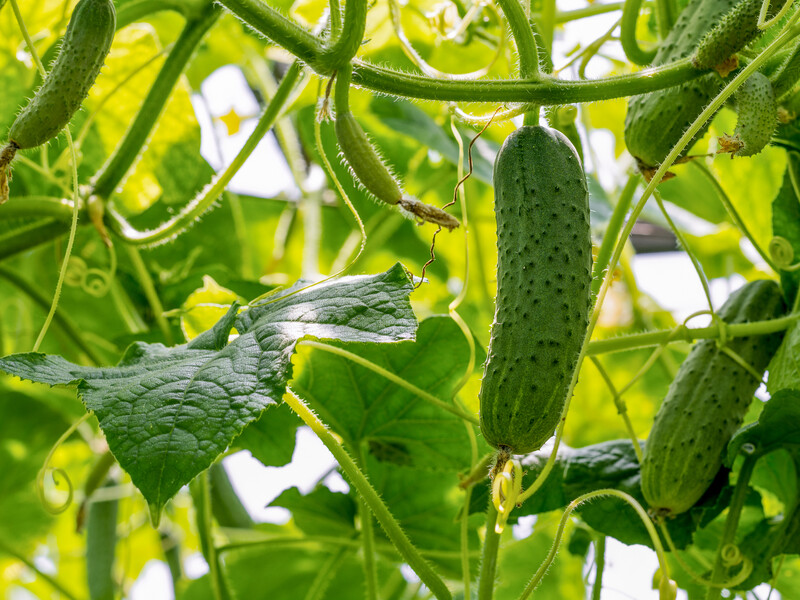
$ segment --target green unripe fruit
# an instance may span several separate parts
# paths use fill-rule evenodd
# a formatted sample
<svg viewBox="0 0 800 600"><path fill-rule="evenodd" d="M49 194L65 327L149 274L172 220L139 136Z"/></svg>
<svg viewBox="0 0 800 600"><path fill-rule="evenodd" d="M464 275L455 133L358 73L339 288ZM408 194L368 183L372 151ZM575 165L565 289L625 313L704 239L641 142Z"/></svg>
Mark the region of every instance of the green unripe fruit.
<svg viewBox="0 0 800 600"><path fill-rule="evenodd" d="M742 146L733 153L737 156L751 156L760 152L769 142L777 127L777 103L772 85L768 78L762 74L757 72L752 75L740 86L735 95L736 109L738 117L734 137L741 141Z"/></svg>
<svg viewBox="0 0 800 600"><path fill-rule="evenodd" d="M724 62L742 49L762 33L757 24L763 0L741 0L735 7L722 18L716 26L703 37L692 60L694 66L701 69L712 69Z"/></svg>
<svg viewBox="0 0 800 600"><path fill-rule="evenodd" d="M377 199L395 206L401 199L403 195L399 185L373 146L363 130L350 111L337 111L335 122L335 132L339 146L346 161L357 180Z"/></svg>
<svg viewBox="0 0 800 600"><path fill-rule="evenodd" d="M645 446L641 470L641 488L653 514L669 517L685 512L697 502L710 486L721 466L724 451L733 434L740 426L760 383L751 372L723 351L716 340L705 340L696 344L680 368L657 414ZM773 281L761 280L746 285L731 295L718 314L725 323L743 323L770 319L784 315L786 308L781 288ZM780 344L784 332L730 339L725 345L761 375Z"/></svg>
<svg viewBox="0 0 800 600"><path fill-rule="evenodd" d="M652 168L662 163L671 149L692 123L717 94L723 85L718 73L710 73L701 77L677 86L648 94L634 96L629 100L625 123L625 140L627 148L643 168ZM735 0L691 0L687 7L682 11L674 26L659 47L652 66L661 66L693 55L699 41L735 4ZM706 123L685 148L684 153L699 139L704 135L710 123Z"/></svg>
<svg viewBox="0 0 800 600"><path fill-rule="evenodd" d="M587 328L590 303L591 262L588 191L583 170L574 148L565 136L556 130L538 126L524 126L510 135L498 153L494 167L495 206L498 254L496 310L480 394L480 426L486 441L493 446L515 453L525 453L538 449L552 434L562 414L568 389Z"/></svg>
<svg viewBox="0 0 800 600"><path fill-rule="evenodd" d="M112 43L116 24L116 12L111 0L81 0L74 9L57 58L43 84L15 120L9 132L9 142L21 149L36 147L55 137L69 122L84 100L99 74Z"/></svg>

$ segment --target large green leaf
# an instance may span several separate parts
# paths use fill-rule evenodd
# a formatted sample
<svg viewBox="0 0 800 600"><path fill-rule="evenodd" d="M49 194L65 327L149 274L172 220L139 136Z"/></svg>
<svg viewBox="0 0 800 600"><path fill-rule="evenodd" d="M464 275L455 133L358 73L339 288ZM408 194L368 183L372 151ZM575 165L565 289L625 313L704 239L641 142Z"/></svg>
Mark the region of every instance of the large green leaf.
<svg viewBox="0 0 800 600"><path fill-rule="evenodd" d="M297 341L306 337L366 342L390 342L413 339L417 324L408 300L412 285L403 267L398 264L389 271L375 276L345 277L305 289L303 282L236 316L236 305L210 330L185 345L169 348L159 344L134 343L116 367L92 368L72 364L62 358L35 353L19 354L0 359L2 370L32 381L76 387L87 408L96 414L113 453L150 504L153 517L157 521L162 507L178 490L211 464L247 424L258 418L267 406L279 402L292 371L291 360ZM234 324L240 335L227 345L229 333Z"/></svg>
<svg viewBox="0 0 800 600"><path fill-rule="evenodd" d="M429 403L387 379L345 358L316 350L302 366L291 386L301 396L308 401L324 422L333 428L351 448L357 448L364 442L379 460L437 470L464 469L470 449L464 424L457 416ZM421 322L415 343L388 346L348 345L346 349L399 376L445 402L450 402L455 384L463 376L468 364L469 350L465 337L454 321L448 317L432 317Z"/></svg>

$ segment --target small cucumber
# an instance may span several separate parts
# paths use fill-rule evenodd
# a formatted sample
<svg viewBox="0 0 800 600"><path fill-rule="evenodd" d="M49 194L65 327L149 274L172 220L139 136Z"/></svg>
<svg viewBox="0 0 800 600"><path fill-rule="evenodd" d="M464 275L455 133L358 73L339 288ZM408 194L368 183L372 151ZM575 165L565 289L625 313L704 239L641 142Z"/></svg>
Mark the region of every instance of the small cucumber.
<svg viewBox="0 0 800 600"><path fill-rule="evenodd" d="M556 130L539 126L524 126L508 136L497 156L494 167L495 208L498 253L496 310L480 394L480 426L486 441L502 451L520 454L536 450L551 436L563 412L567 391L587 328L590 303L591 249L587 184L580 161L573 146L565 136Z"/></svg>
<svg viewBox="0 0 800 600"><path fill-rule="evenodd" d="M757 154L766 147L775 131L778 123L777 113L778 109L776 98L771 82L765 75L756 72L745 81L736 92L735 97L736 108L738 119L733 137L725 137L721 140L722 150L727 146L735 156L751 156Z"/></svg>
<svg viewBox="0 0 800 600"><path fill-rule="evenodd" d="M645 446L641 470L642 491L653 514L668 517L685 512L699 500L711 484L722 464L722 455L731 437L741 424L759 384L754 375L722 350L716 340L705 340L696 344L680 368L657 414ZM786 310L781 288L773 281L761 280L747 284L731 295L718 313L724 323L743 323L780 317ZM763 373L781 341L783 332L760 336L733 338L724 345L739 356L759 374Z"/></svg>
<svg viewBox="0 0 800 600"><path fill-rule="evenodd" d="M355 178L363 185L365 189L379 200L388 204L395 205L399 203L403 196L400 186L367 137L365 133L351 112L337 110L335 122L335 131L338 143L344 158L352 171Z"/></svg>
<svg viewBox="0 0 800 600"><path fill-rule="evenodd" d="M700 42L692 59L692 64L698 69L712 69L723 63L758 37L762 32L757 25L762 4L762 0L740 0L717 24L713 29L706 34Z"/></svg>
<svg viewBox="0 0 800 600"><path fill-rule="evenodd" d="M26 149L38 146L53 138L67 125L86 97L101 69L113 41L116 23L116 12L111 0L80 0L72 14L58 55L43 84L15 120L9 132L9 141L19 149Z"/></svg>
<svg viewBox="0 0 800 600"><path fill-rule="evenodd" d="M18 150L37 147L53 138L67 125L86 97L101 69L112 44L116 26L116 12L112 0L80 0L73 11L57 57L50 71L39 89L13 122L9 131L8 142L0 151L0 205L8 199L8 168Z"/></svg>
<svg viewBox="0 0 800 600"><path fill-rule="evenodd" d="M636 158L642 171L659 166L677 141L722 87L722 79L717 73L713 72L680 85L648 94L634 96L629 100L624 132L626 145L631 154ZM691 0L659 47L652 66L661 66L693 55L699 41L735 4L735 0ZM685 152L706 133L708 122L695 136L686 147Z"/></svg>

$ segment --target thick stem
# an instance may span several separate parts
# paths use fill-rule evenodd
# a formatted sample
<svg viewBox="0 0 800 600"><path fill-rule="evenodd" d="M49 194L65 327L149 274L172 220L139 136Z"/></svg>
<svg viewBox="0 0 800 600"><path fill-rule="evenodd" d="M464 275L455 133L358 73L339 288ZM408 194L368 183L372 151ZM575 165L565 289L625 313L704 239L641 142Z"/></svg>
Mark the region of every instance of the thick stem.
<svg viewBox="0 0 800 600"><path fill-rule="evenodd" d="M323 50L320 60L322 67L334 71L346 66L357 53L363 39L366 25L367 7L367 0L346 0L342 29L333 44Z"/></svg>
<svg viewBox="0 0 800 600"><path fill-rule="evenodd" d="M689 328L681 325L676 329L659 330L645 333L622 336L608 339L591 341L588 345L587 355L596 355L643 348L663 345L667 343L682 342L690 342L701 339L719 339L720 330L718 325L712 325L707 327L697 328ZM762 335L783 331L796 322L800 314L793 313L786 316L770 320L731 324L725 326L727 338L744 337Z"/></svg>
<svg viewBox="0 0 800 600"><path fill-rule="evenodd" d="M445 584L411 542L378 494L337 439L300 398L291 393L284 395L284 400L313 431L333 455L350 481L371 510L389 538L404 559L421 580L439 600L451 600L451 595Z"/></svg>
<svg viewBox="0 0 800 600"><path fill-rule="evenodd" d="M655 0L655 7L656 23L659 35L662 40L667 37L675 22L678 10L673 0Z"/></svg>
<svg viewBox="0 0 800 600"><path fill-rule="evenodd" d="M636 29L642 2L641 0L626 0L623 8L622 19L620 25L620 42L627 58L635 64L644 66L650 64L655 56L657 49L653 49L646 51L640 47L636 37Z"/></svg>
<svg viewBox="0 0 800 600"><path fill-rule="evenodd" d="M595 262L592 276L591 291L592 297L596 297L601 285L610 258L618 239L619 233L623 226L636 189L640 180L639 176L635 174L629 177L628 181L622 191L607 225Z"/></svg>
<svg viewBox="0 0 800 600"><path fill-rule="evenodd" d="M494 590L500 535L495 529L498 513L491 499L487 511L486 528L478 587L478 600L492 600Z"/></svg>
<svg viewBox="0 0 800 600"><path fill-rule="evenodd" d="M539 75L538 53L536 41L522 6L519 0L498 0L498 4L503 11L507 19L516 44L519 58L520 78L525 79L537 79Z"/></svg>
<svg viewBox="0 0 800 600"><path fill-rule="evenodd" d="M104 199L109 198L128 172L153 131L170 95L178 80L202 39L216 21L221 12L217 5L210 5L205 14L194 20L188 21L174 45L132 124L110 158L95 176L93 193Z"/></svg>

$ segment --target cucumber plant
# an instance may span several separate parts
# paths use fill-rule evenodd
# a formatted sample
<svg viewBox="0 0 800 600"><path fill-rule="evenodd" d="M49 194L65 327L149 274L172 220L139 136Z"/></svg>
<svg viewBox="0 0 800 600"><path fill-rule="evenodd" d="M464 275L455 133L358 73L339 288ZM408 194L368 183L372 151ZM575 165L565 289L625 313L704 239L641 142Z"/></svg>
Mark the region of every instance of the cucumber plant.
<svg viewBox="0 0 800 600"><path fill-rule="evenodd" d="M0 176L5 177L5 172L18 150L35 148L54 138L70 121L85 99L99 74L111 47L116 27L116 10L112 0L80 0L73 10L57 56L46 78L31 100L23 108L10 127L7 144L0 152ZM0 203L6 199L0 196Z"/></svg>
<svg viewBox="0 0 800 600"><path fill-rule="evenodd" d="M568 388L586 331L590 304L591 260L588 191L580 160L570 141L557 130L539 126L524 126L508 136L498 154L494 166L495 208L498 252L496 310L480 394L481 433L490 445L518 455L538 449L552 435L562 415Z"/></svg>
<svg viewBox="0 0 800 600"><path fill-rule="evenodd" d="M79 107L114 35L113 5L94 0L33 4L12 0L0 15L7 44L0 44L8 144L0 151L7 166L18 149L48 143L54 147L16 157L14 191L0 211L0 352L0 371L78 392L79 402L10 378L0 377L0 462L12 476L0 482L0 587L73 598L112 598L131 590L147 560L167 560L175 598L404 598L529 598L604 596L603 572L619 562L609 538L652 547L659 562L652 590L625 590L635 597L674 600L678 586L715 598L723 585L739 594L771 580L788 598L798 516L790 484L796 477L798 382L796 367L800 225L800 128L790 118L773 134L777 102L789 113L797 105L798 13L789 11L760 40L752 25L754 3L726 0L597 3L572 11L560 3L458 1L436 7L436 26L418 17L430 8L421 0L391 4L392 27L364 0L295 5L290 15L276 0L116 2L119 60L108 61L108 79L80 133L81 161L68 179L59 132ZM761 279L733 295L708 327L679 325L642 290L642 274L667 279L640 259L641 215L663 218L690 257L709 303L725 278ZM199 152L200 129L188 110L190 94L223 64L239 67L263 107L235 158L216 174ZM327 446L349 488L286 489L272 501L293 515L288 523L260 524L236 464L226 456L244 449L268 467L304 459L302 422ZM771 143L772 151L707 167L696 159L674 186L654 187L726 102L740 114L734 137L743 156ZM299 192L258 199L227 188L273 127ZM562 29L583 18L623 10L619 40L606 28L571 58L560 55ZM66 43L38 93L24 40L32 54L71 18L66 35L95 58L76 65L74 43ZM334 124L314 123L313 80L331 83ZM583 78L620 41L628 59L611 74ZM68 537L74 513L47 476L90 511L77 513L87 537ZM399 215L460 229L436 242ZM672 201L708 224L709 237L698 238L694 220L671 218ZM105 27L74 25L90 6L105 7ZM187 581L185 558L203 556L209 574ZM699 574L683 556L708 556L716 550L721 559ZM749 402L766 368L770 375L766 405ZM766 178L787 168L770 212ZM530 536L522 526L502 538L518 517L542 514ZM25 476L37 483L49 517L26 494ZM646 187L621 152L623 140L649 181ZM232 112L218 119L233 129L249 116ZM570 553L557 553L562 539L577 528ZM381 122L380 145L361 127ZM342 164L316 151L337 144ZM119 485L96 490L112 468ZM323 17L313 32L295 18ZM349 177L367 193L346 197ZM577 574L593 568L591 594ZM353 93L383 96L350 106ZM38 336L31 335L49 303L51 310ZM102 285L87 287L86 273L102 276ZM644 212L652 194L662 212ZM377 146L397 159L394 171ZM82 86L63 83L73 70ZM257 175L273 178L271 162Z"/></svg>

